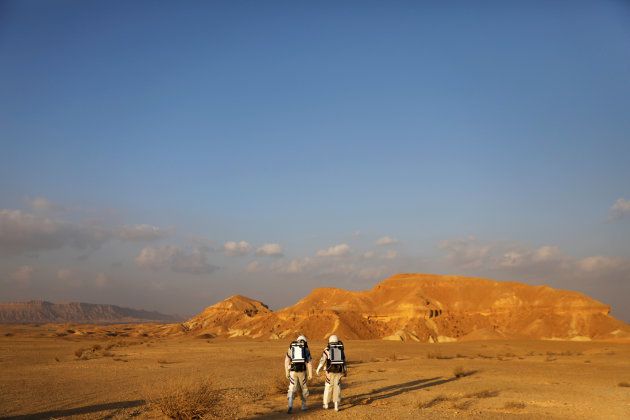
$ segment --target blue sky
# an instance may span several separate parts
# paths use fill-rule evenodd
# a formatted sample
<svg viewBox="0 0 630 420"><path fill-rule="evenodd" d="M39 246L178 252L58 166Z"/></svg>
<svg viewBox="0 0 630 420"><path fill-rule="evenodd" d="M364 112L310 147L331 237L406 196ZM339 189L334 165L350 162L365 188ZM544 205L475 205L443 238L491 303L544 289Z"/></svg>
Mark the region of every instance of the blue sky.
<svg viewBox="0 0 630 420"><path fill-rule="evenodd" d="M630 277L630 25L630 7L624 2L486 2L473 8L465 2L322 2L315 4L288 2L155 2L0 2L0 208L4 210L0 233L0 291L10 299L40 298L99 301L188 313L233 293L251 294L279 307L323 284L361 289L397 271L430 271L492 276L584 291L613 305L614 312L629 321ZM264 244L277 244L282 250L271 256L255 255ZM234 256L224 245L230 242L246 242ZM374 244L382 236L396 240L389 244ZM328 256L316 254L341 244ZM138 301L129 294L148 290Z"/></svg>

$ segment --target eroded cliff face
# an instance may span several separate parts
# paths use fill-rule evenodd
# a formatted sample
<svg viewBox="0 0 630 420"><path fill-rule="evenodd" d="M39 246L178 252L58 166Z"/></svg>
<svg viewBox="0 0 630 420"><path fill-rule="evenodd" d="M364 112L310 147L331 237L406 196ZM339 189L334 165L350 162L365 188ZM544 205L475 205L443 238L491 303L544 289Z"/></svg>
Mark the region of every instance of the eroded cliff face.
<svg viewBox="0 0 630 420"><path fill-rule="evenodd" d="M545 286L531 286L514 282L504 282L475 278L421 274L399 274L385 280L370 290L357 292L331 288L319 288L292 306L273 312L260 302L240 296L232 297L210 307L183 325L190 333L230 337L245 336L256 338L282 338L302 333L312 338L323 339L333 333L348 339L382 339L428 341L436 342L504 338L561 339L577 340L630 338L630 326L609 316L610 307L578 292L558 290Z"/></svg>

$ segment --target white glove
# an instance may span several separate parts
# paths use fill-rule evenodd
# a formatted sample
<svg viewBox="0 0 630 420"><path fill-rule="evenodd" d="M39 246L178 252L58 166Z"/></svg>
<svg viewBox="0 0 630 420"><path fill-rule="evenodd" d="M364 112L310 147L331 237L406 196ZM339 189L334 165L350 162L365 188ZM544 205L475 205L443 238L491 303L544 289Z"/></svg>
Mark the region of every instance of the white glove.
<svg viewBox="0 0 630 420"><path fill-rule="evenodd" d="M320 368L319 366L316 370L316 373L319 377L320 373Z"/></svg>

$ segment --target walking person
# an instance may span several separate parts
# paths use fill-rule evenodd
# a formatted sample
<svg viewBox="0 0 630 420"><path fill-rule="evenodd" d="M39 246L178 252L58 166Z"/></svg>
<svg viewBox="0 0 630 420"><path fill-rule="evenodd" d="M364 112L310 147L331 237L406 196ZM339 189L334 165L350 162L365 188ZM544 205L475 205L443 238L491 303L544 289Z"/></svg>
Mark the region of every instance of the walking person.
<svg viewBox="0 0 630 420"><path fill-rule="evenodd" d="M316 371L319 377L319 373L323 366L326 373L326 379L323 398L323 408L328 409L331 396L334 404L334 410L339 412L339 406L341 398L341 378L347 376L347 369L345 353L343 344L336 335L330 335L327 346L324 350Z"/></svg>
<svg viewBox="0 0 630 420"><path fill-rule="evenodd" d="M300 395L302 404L301 407L302 411L307 410L307 399L309 392L306 382L312 378L312 367L310 350L308 349L307 338L303 335L299 335L296 340L291 343L285 357L284 363L286 376L289 381L289 385L287 394L288 402L288 414L292 414L294 396L297 389L301 391Z"/></svg>

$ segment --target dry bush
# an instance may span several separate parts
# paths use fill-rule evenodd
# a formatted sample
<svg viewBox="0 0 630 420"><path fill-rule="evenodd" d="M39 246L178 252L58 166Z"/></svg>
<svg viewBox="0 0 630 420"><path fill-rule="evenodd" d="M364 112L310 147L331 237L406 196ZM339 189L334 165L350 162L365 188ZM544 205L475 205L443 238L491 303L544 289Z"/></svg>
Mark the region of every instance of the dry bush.
<svg viewBox="0 0 630 420"><path fill-rule="evenodd" d="M455 358L455 356L443 355L439 352L428 352L427 354L427 358L430 359L446 360Z"/></svg>
<svg viewBox="0 0 630 420"><path fill-rule="evenodd" d="M477 372L476 370L465 370L462 366L458 366L454 368L453 372L453 376L459 378L463 377L470 376Z"/></svg>
<svg viewBox="0 0 630 420"><path fill-rule="evenodd" d="M499 395L500 391L496 390L484 390L478 392L472 393L465 395L465 398L489 398L496 397Z"/></svg>
<svg viewBox="0 0 630 420"><path fill-rule="evenodd" d="M621 387L630 387L630 382L624 382L626 381L618 383L618 386Z"/></svg>
<svg viewBox="0 0 630 420"><path fill-rule="evenodd" d="M449 399L446 395L442 394L435 397L428 401L424 402L419 402L418 404L418 408L423 409L425 409L430 408L443 402L449 401Z"/></svg>
<svg viewBox="0 0 630 420"><path fill-rule="evenodd" d="M453 403L453 407L454 409L463 410L467 410L472 407L475 403L475 400L466 400L464 401L459 402L455 402Z"/></svg>
<svg viewBox="0 0 630 420"><path fill-rule="evenodd" d="M526 404L522 402L509 401L511 402L506 402L504 406L505 409L524 409L526 406Z"/></svg>
<svg viewBox="0 0 630 420"><path fill-rule="evenodd" d="M180 420L198 419L214 415L213 411L216 407L221 398L220 393L212 389L210 381L206 379L197 380L192 378L179 378L173 380L156 383L152 385L150 390L145 390L145 399L152 408L156 409L169 418Z"/></svg>

